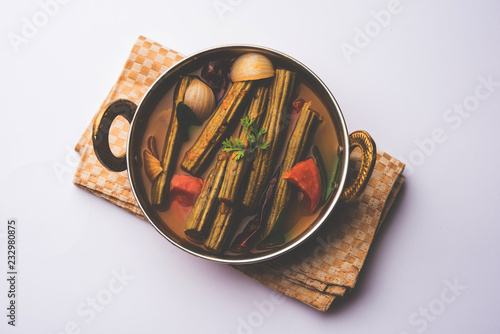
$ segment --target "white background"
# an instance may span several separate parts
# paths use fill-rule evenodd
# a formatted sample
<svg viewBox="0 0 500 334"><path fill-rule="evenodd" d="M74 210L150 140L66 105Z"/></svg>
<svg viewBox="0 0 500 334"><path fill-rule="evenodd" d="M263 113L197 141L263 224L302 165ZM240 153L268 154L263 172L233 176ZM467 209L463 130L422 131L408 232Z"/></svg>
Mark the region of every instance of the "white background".
<svg viewBox="0 0 500 334"><path fill-rule="evenodd" d="M38 1L3 1L0 16L1 73L0 172L0 332L5 333L333 333L499 333L500 325L498 314L500 233L498 153L500 117L500 87L498 83L482 101L474 97L482 79L500 82L500 1L401 0L398 10L378 32L372 12L386 10L390 1L263 1L220 0L232 9L218 13L212 0L190 1L93 1L73 0L59 7L57 13L16 49L8 38L14 34L21 36L25 18L30 21L43 10ZM72 184L76 158L71 150L120 73L132 45L140 34L185 54L219 44L250 43L279 49L305 63L327 83L343 110L350 131L363 128L371 133L380 149L414 164L405 171L407 178L399 199L376 239L355 289L324 314L288 297L283 299L264 314L254 303L270 305L272 291L229 267L194 258L169 244L149 224ZM19 265L17 327L7 326L6 249L6 223L11 216L19 219ZM86 303L113 282L114 271L133 276L101 311L92 316ZM355 45L355 37L368 27L372 36L350 58L344 55L340 46ZM468 103L469 117L450 122L447 109ZM428 142L437 128L445 135L434 147ZM459 284L460 290L454 295L445 282ZM258 326L243 328L242 322L257 321ZM416 142L427 142L425 156Z"/></svg>

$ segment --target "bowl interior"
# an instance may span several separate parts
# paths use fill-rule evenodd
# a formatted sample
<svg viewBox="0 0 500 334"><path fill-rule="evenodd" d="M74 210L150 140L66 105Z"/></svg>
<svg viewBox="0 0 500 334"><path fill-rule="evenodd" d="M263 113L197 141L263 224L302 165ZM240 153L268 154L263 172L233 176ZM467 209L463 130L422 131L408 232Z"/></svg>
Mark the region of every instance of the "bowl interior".
<svg viewBox="0 0 500 334"><path fill-rule="evenodd" d="M345 181L348 161L347 130L343 116L334 98L322 81L311 71L293 58L271 49L253 46L222 46L199 52L180 61L160 76L143 98L132 121L129 134L127 152L127 162L130 181L137 202L148 219L158 232L175 245L192 254L214 261L235 264L247 264L267 260L285 253L299 245L307 239L323 224L338 200ZM335 127L339 149L338 156L339 180L337 188L327 202L322 208L314 223L292 241L269 250L255 253L214 255L208 252L202 247L196 245L175 233L150 204L141 169L142 164L141 143L145 135L148 121L155 108L166 93L177 84L180 76L194 71L200 68L201 64L217 59L233 58L239 54L252 51L263 54L270 58L275 66L288 69L297 73L297 77L311 88L324 106ZM163 138L157 142L161 145Z"/></svg>

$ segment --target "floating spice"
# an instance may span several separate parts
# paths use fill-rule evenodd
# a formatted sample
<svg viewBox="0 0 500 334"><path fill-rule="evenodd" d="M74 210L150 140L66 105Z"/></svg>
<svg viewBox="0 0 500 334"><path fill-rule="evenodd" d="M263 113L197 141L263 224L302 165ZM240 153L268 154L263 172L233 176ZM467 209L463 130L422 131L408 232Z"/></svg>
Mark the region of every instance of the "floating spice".
<svg viewBox="0 0 500 334"><path fill-rule="evenodd" d="M231 247L231 251L243 253L249 251L257 242L261 233L263 224L269 215L275 190L278 183L278 179L281 175L281 167L280 165L274 173L264 193L261 197L258 206L260 209L258 214L248 222L243 231L238 235L236 237Z"/></svg>
<svg viewBox="0 0 500 334"><path fill-rule="evenodd" d="M302 109L303 105L305 102L305 100L303 99L296 99L292 104L293 109L293 113L299 113Z"/></svg>
<svg viewBox="0 0 500 334"><path fill-rule="evenodd" d="M144 167L146 175L151 182L153 182L156 178L163 170L160 163L159 159L155 156L148 150L144 150L143 155Z"/></svg>
<svg viewBox="0 0 500 334"><path fill-rule="evenodd" d="M222 60L210 61L202 68L201 73L201 77L204 82L211 87L218 101L223 97L226 90L230 82L229 73L230 73L231 61L228 59L224 59Z"/></svg>
<svg viewBox="0 0 500 334"><path fill-rule="evenodd" d="M283 230L283 226L286 219L288 209L290 205L290 202L286 202L279 214L276 220L275 225L268 235L267 235L255 245L258 250L271 248L275 246L283 244L286 240L285 241L285 236Z"/></svg>

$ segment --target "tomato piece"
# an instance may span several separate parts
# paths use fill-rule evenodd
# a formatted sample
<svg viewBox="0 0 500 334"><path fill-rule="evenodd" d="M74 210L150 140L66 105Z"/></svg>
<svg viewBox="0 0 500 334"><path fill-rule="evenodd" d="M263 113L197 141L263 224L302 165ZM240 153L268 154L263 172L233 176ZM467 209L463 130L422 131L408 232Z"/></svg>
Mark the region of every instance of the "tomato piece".
<svg viewBox="0 0 500 334"><path fill-rule="evenodd" d="M283 173L283 178L300 189L309 203L310 213L315 211L320 201L322 192L321 178L320 175L319 170L313 158L310 158L298 163L291 169Z"/></svg>
<svg viewBox="0 0 500 334"><path fill-rule="evenodd" d="M170 191L172 198L177 200L181 205L186 206L192 206L199 194L200 194L205 182L203 179L191 176L174 174L172 178L170 186Z"/></svg>
<svg viewBox="0 0 500 334"><path fill-rule="evenodd" d="M303 99L297 99L292 103L292 107L293 113L300 113L305 102L305 100Z"/></svg>

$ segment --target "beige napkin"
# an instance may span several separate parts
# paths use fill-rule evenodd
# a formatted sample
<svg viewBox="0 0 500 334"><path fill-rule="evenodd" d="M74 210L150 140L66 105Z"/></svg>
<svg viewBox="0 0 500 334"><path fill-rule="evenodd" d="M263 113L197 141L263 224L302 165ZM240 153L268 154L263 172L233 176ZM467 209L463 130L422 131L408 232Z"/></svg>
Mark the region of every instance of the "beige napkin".
<svg viewBox="0 0 500 334"><path fill-rule="evenodd" d="M366 189L358 199L348 204L342 203L338 205L331 217L311 240L285 255L273 260L258 264L233 267L266 285L289 296L297 299L319 310L326 311L337 297L344 295L346 291L354 286L376 232L392 204L404 180L402 173L404 164L386 153L378 151L375 169ZM101 106L121 98L131 100L137 104L159 75L184 56L144 37L140 36L134 45L120 76ZM111 172L101 165L94 153L91 138L91 131L95 115L74 149L82 155L73 180L74 184L93 193L138 216L145 219L134 198L126 171L118 173ZM110 133L110 143L113 153L118 154L125 152L129 125L123 118L119 118L113 123ZM351 154L351 166L359 164L360 155Z"/></svg>

